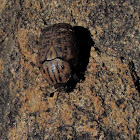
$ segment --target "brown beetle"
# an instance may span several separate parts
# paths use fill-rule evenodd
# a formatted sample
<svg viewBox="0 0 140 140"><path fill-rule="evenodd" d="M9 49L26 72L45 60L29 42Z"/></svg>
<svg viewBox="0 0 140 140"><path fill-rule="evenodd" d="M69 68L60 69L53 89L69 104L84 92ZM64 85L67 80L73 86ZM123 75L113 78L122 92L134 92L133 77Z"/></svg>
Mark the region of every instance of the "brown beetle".
<svg viewBox="0 0 140 140"><path fill-rule="evenodd" d="M55 86L59 84L65 84L69 81L72 76L73 70L76 67L77 63L77 56L78 56L76 44L75 34L73 29L72 26L66 23L60 23L46 28L42 30L42 33L40 37L39 44L39 48L37 62L43 76L48 82L51 85Z"/></svg>

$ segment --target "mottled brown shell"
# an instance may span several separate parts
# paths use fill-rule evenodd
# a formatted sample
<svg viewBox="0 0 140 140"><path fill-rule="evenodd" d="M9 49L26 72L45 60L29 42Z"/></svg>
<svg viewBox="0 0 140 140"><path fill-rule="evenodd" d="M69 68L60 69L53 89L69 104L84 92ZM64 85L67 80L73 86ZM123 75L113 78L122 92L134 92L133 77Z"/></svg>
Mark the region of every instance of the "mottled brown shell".
<svg viewBox="0 0 140 140"><path fill-rule="evenodd" d="M59 23L61 24L56 24L52 26L45 28L42 32L42 33L40 37L39 46L38 57L37 62L42 74L46 80L47 80L50 85L55 85L63 83L65 83L70 79L72 71L71 66L70 61L73 60L75 60L72 62L76 63L77 55L76 48L76 44L74 31L71 25L64 23Z"/></svg>

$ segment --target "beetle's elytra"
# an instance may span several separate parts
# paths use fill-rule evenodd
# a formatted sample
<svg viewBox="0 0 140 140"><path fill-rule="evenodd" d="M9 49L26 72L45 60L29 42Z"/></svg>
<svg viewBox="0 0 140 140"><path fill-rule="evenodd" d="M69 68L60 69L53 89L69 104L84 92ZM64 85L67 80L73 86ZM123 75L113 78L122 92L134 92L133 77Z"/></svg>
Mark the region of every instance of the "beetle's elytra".
<svg viewBox="0 0 140 140"><path fill-rule="evenodd" d="M47 80L50 85L55 85L68 83L66 82L72 77L73 69L75 66L76 68L77 61L77 57L78 53L77 52L75 35L74 31L71 25L70 25L66 23L60 23L46 28L42 30L42 33L40 37L39 43L38 60L37 58L38 65L44 78Z"/></svg>

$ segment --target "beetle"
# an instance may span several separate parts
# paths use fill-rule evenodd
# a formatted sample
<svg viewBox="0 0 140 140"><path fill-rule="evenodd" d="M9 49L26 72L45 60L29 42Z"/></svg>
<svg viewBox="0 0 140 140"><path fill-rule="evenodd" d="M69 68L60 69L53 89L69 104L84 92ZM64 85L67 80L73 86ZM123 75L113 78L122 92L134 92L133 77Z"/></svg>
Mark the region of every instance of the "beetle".
<svg viewBox="0 0 140 140"><path fill-rule="evenodd" d="M41 35L39 41L39 48L37 60L37 64L43 76L47 81L50 85L57 87L59 86L57 85L63 86L61 85L66 85L68 81L70 81L72 78L75 70L77 66L78 58L78 50L77 46L75 33L72 26L70 24L64 23L58 23L60 24L55 24L51 26L47 27L42 30Z"/></svg>

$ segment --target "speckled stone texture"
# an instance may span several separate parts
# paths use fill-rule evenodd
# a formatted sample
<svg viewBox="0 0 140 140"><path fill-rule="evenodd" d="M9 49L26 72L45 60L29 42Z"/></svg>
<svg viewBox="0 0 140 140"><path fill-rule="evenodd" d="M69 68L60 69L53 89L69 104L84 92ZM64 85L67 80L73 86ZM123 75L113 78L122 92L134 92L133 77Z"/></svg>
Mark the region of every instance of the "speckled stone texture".
<svg viewBox="0 0 140 140"><path fill-rule="evenodd" d="M130 140L139 140L139 132L140 128L139 124L140 112L139 98L140 92L140 60L140 51L139 32L140 28L139 11L139 0L62 0L0 0L0 139L5 140L54 140L72 139L79 140ZM70 92L60 91L55 91L54 87L50 87L41 74L36 64L39 37L43 28L58 23L68 23L75 27L80 27L86 29L90 32L93 44L90 47L89 57L85 56L82 60L86 60L87 64L85 69L82 73L84 77L78 80L74 87ZM86 39L82 37L83 41Z"/></svg>

